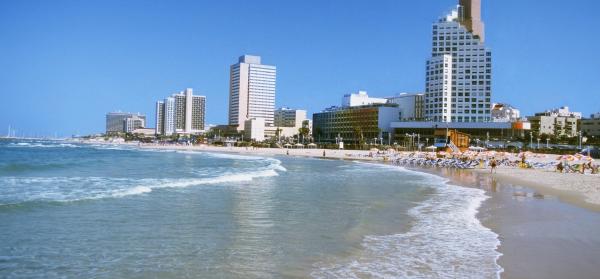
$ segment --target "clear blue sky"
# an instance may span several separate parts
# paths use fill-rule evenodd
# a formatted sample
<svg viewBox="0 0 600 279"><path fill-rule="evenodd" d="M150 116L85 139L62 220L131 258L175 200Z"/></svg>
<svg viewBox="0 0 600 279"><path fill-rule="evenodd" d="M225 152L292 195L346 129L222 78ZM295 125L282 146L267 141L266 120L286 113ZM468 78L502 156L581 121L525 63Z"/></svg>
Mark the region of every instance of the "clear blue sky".
<svg viewBox="0 0 600 279"><path fill-rule="evenodd" d="M58 135L84 134L103 131L105 112L119 110L145 113L154 126L154 101L190 86L198 93L207 96L207 124L221 124L226 122L228 95L229 66L242 54L262 55L264 63L278 66L277 105L308 109L311 113L339 103L342 94L362 89L375 96L385 96L403 92L423 92L425 60L430 56L431 24L455 5L458 0L431 0L333 1L313 0L291 1L272 0L238 1L111 1L29 1L0 1L0 134L5 134L8 124L30 135ZM600 111L600 40L597 17L600 0L543 0L484 0L483 16L486 24L487 42L494 54L493 101L511 103L527 114L563 105L585 114Z"/></svg>

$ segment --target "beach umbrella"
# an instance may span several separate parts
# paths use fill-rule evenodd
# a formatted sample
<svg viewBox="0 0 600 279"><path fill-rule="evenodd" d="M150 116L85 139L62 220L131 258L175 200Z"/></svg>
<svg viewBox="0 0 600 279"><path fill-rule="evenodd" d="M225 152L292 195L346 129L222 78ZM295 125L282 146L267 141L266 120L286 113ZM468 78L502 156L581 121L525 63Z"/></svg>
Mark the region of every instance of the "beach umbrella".
<svg viewBox="0 0 600 279"><path fill-rule="evenodd" d="M557 158L557 160L562 160L573 161L577 158L575 156L571 155L562 155Z"/></svg>
<svg viewBox="0 0 600 279"><path fill-rule="evenodd" d="M437 150L437 147L432 145L432 146L427 147L424 149L431 150Z"/></svg>
<svg viewBox="0 0 600 279"><path fill-rule="evenodd" d="M476 151L485 151L486 149L482 147L472 146L471 147L470 145L469 150Z"/></svg>

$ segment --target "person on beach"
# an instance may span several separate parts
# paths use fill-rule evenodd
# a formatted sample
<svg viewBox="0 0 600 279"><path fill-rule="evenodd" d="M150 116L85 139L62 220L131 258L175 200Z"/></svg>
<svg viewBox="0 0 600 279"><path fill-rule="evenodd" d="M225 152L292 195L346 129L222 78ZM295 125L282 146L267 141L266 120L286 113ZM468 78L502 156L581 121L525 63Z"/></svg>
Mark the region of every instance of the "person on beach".
<svg viewBox="0 0 600 279"><path fill-rule="evenodd" d="M593 165L591 168L592 171L591 174L597 174L599 173L599 169L600 167L597 165ZM590 163L591 165L591 162Z"/></svg>
<svg viewBox="0 0 600 279"><path fill-rule="evenodd" d="M327 151L323 150L323 157L326 157L326 152Z"/></svg>
<svg viewBox="0 0 600 279"><path fill-rule="evenodd" d="M564 167L562 163L563 162L558 162L560 163L556 166L556 170L561 173L563 173Z"/></svg>
<svg viewBox="0 0 600 279"><path fill-rule="evenodd" d="M492 158L490 162L491 169L491 173L495 173L497 165L497 162L495 158Z"/></svg>

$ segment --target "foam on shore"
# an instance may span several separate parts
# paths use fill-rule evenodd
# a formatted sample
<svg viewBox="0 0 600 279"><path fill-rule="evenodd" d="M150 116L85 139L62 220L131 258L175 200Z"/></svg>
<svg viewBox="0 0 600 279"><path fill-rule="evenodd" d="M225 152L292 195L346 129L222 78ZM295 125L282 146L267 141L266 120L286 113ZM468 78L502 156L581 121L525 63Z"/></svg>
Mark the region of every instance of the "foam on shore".
<svg viewBox="0 0 600 279"><path fill-rule="evenodd" d="M503 270L496 262L501 255L497 250L500 242L497 234L482 225L476 216L483 201L488 198L483 190L449 185L447 180L434 175L399 168L395 168L399 171L409 172L423 177L424 186L433 188L437 191L423 202L408 212L414 219L414 224L408 232L394 235L376 235L366 236L362 241L363 252L354 257L318 263L311 275L315 278L477 278L498 278ZM369 164L375 167L392 167L383 165Z"/></svg>

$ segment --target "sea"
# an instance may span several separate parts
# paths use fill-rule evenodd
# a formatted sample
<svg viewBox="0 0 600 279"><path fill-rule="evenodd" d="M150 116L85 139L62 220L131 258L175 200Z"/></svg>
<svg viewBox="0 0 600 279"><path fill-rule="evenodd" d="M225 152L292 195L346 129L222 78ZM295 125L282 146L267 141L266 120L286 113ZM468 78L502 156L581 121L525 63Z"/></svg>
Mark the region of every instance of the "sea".
<svg viewBox="0 0 600 279"><path fill-rule="evenodd" d="M298 158L283 156L251 156L235 154L144 149L133 146L80 144L63 141L0 140L0 278L498 278L503 269L498 264L500 240L497 234L484 226L477 218L479 208L488 197L483 190L452 185L443 177L390 165L341 160Z"/></svg>

